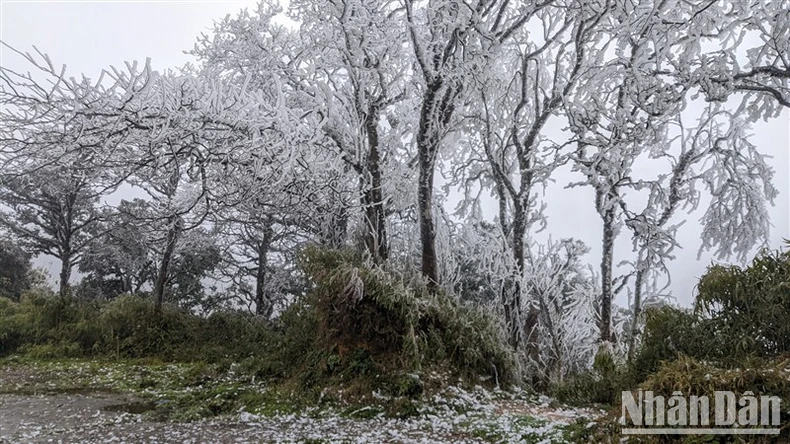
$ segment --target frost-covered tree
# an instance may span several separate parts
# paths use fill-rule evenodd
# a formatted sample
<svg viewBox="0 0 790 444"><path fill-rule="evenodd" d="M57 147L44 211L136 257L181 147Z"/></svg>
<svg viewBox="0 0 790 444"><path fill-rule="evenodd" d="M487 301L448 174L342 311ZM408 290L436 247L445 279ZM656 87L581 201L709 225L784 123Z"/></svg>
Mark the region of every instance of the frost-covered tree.
<svg viewBox="0 0 790 444"><path fill-rule="evenodd" d="M785 0L762 2L757 1L745 2L730 0L714 3L704 0L651 2L658 5L667 4L660 29L656 29L656 33L681 35L684 39L673 39L671 44L664 44L658 49L664 56L665 63L659 71L663 75L673 75L685 82L690 83L710 101L724 102L733 97L741 99L740 111L750 119L776 117L782 107L790 107L790 4ZM651 8L650 4L640 5L644 8Z"/></svg>
<svg viewBox="0 0 790 444"><path fill-rule="evenodd" d="M609 30L611 43L610 54L602 63L586 72L583 79L578 82L565 107L576 145L572 158L574 170L582 174L585 179L570 186L584 185L592 187L595 193L595 209L602 221L602 244L600 314L600 340L616 342L611 327L613 297L627 284L628 275L614 278L614 245L622 226L625 209L624 192L630 188L640 189L644 184L632 174L635 162L648 151L661 152L667 148L667 126L669 121L682 110L685 95L691 86L663 73L661 69L671 55L664 50L683 37L667 31L664 16L669 13L673 2L659 1L651 8L626 3L610 6L612 17Z"/></svg>
<svg viewBox="0 0 790 444"><path fill-rule="evenodd" d="M335 145L334 150L358 176L362 217L361 221L365 247L375 262L388 259L387 218L387 202L390 198L385 195L388 179L386 167L392 162L402 144L399 137L401 130L392 108L406 97L408 84L409 54L406 50L406 34L402 32L402 20L394 3L377 0L332 0L324 2L291 2L291 17L299 22L301 39L312 60L316 61L314 71L302 79L304 90L317 92L324 116L323 131Z"/></svg>
<svg viewBox="0 0 790 444"><path fill-rule="evenodd" d="M315 145L324 155L342 160L325 166L341 169L346 177L357 182L358 204L350 203L350 208L343 210L340 219L356 219L355 213L361 209L360 221L367 251L376 262L388 258L387 221L388 179L386 171L402 144L398 120L391 108L406 96L408 61L398 17L392 3L377 1L338 0L315 2L292 2L288 16L300 24L297 32L272 22L281 11L280 7L261 1L255 14L245 12L216 24L213 37L202 38L192 52L201 58L205 70L218 71L237 78L249 76L252 88L267 88L274 78L286 93L290 104L316 116L315 120L304 120L302 124L311 125L322 136Z"/></svg>
<svg viewBox="0 0 790 444"><path fill-rule="evenodd" d="M585 370L590 365L596 349L595 343L597 286L593 274L580 260L589 249L579 241L568 239L558 242L550 242L545 246L532 245L528 253L526 270L529 297L538 305L536 326L529 333L536 338L527 337L528 346L537 347L536 358L532 363L542 384L561 382L564 376Z"/></svg>
<svg viewBox="0 0 790 444"><path fill-rule="evenodd" d="M440 0L424 2L404 0L406 16L405 31L409 35L418 73L420 112L419 123L414 133L418 159L418 215L421 238L421 270L430 288L435 288L440 281L433 205L434 179L437 158L444 139L453 130L457 112L470 92L474 80L486 77L503 44L508 42L532 19L544 8L551 8L553 2L526 2L517 5L508 1L479 1L468 3Z"/></svg>
<svg viewBox="0 0 790 444"><path fill-rule="evenodd" d="M540 309L535 301L525 301L522 293L528 290L524 282L527 236L536 222L545 229L546 223L543 213L545 206L539 199L539 192L551 179L552 174L566 159L559 144L548 137L546 129L553 119L560 124L562 105L583 73L600 62L602 50L595 45L603 34L602 27L607 10L569 1L563 9L547 8L537 12L527 33L517 33L502 52L498 66L475 87L480 90L468 106L473 117L467 136L459 145L468 148L457 155L456 181L463 182L465 197L459 210L464 214L471 211L470 217L479 218L479 194L472 196L475 185L492 187L498 203L498 220L502 232L507 237L513 277L502 287L502 302L511 334L511 343L517 347L521 341L525 306L533 319ZM530 337L538 333L526 332Z"/></svg>
<svg viewBox="0 0 790 444"><path fill-rule="evenodd" d="M675 239L678 225L669 223L679 210L691 212L697 209L702 201L701 196L708 195L710 200L700 221L702 228L700 252L714 248L717 257L724 260L734 255L742 262L755 245L767 242L770 225L767 208L777 193L771 182L773 172L757 149L749 140L749 126L746 121L719 104L710 104L698 119L697 125L690 128L683 124L682 116L677 117L677 137L670 138L671 148L652 152L650 156L654 164L661 165L663 160L669 160L668 169L653 180L644 180L642 187L648 195L644 209L635 213L632 204L627 211L625 224L633 233L634 249L637 255L634 265L633 316L628 342L629 357L632 353L641 314L646 274L652 272L667 273L667 265L677 244Z"/></svg>
<svg viewBox="0 0 790 444"><path fill-rule="evenodd" d="M707 101L722 101L735 92L747 92L740 108L740 127L757 117L774 115L786 80L776 66L782 65L781 25L785 20L779 11L766 15L763 6L755 8L755 15L741 4L661 1L618 5L613 13L618 26L612 29L616 57L599 68L585 83L596 86L588 96L580 89L570 108L571 127L580 142L574 164L596 191L596 208L603 221L603 242L601 316L601 340L608 340L612 297L625 283L626 275L617 280L612 277L614 241L624 220L641 241L637 242L636 279L635 295L639 300L645 273L661 265L655 253L662 250L669 258L674 242L674 225L667 225L670 217L688 196L669 198L672 177L683 182L688 161L711 162L715 167L707 170L708 186L715 198L707 213L722 219L724 227L746 227L733 213L752 214L757 225L762 224L758 208L772 195L772 190L725 185L726 180L714 186L712 176L728 174L727 162L752 165L746 169L760 177L759 187L771 178L764 165L744 144L730 153L742 152L745 157L722 155L718 162L704 155L699 158L687 153L685 159L674 154L672 144L678 142L669 126L694 99L698 90ZM650 178L634 177L632 168L637 158L672 158L670 170L661 176L662 186ZM631 212L625 197L626 192L648 193L650 203L667 210L666 217L647 215L653 210ZM751 210L744 205L726 215L719 203L732 198L725 206L733 204L751 188ZM703 247L718 245L723 238L713 241L715 230L703 232ZM746 44L747 35L765 37L757 43ZM762 14L763 27L754 27L753 17ZM720 41L722 47L704 44L705 39ZM757 80L767 84L767 89L755 89ZM745 53L749 61L740 66L735 60L742 60ZM775 68L757 68L768 64Z"/></svg>
<svg viewBox="0 0 790 444"><path fill-rule="evenodd" d="M265 187L278 183L281 179L270 174L270 164L281 165L289 161L293 147L286 141L297 133L287 128L288 118L279 118L288 111L278 110L277 91L248 92L243 85L239 86L215 77L197 75L189 71L161 74L152 71L146 66L142 71L116 72L113 92L117 98L101 110L127 130L123 156L127 162L126 179L129 184L144 191L152 204L143 217L162 232L159 241L162 246L156 278L153 285L153 296L159 308L172 277L169 270L182 236L199 229L213 209L237 204L245 199L254 187Z"/></svg>
<svg viewBox="0 0 790 444"><path fill-rule="evenodd" d="M103 104L107 99L102 88L88 79L66 78L65 70L56 70L48 57L40 53L36 55L19 53L29 65L32 72L19 73L0 66L0 225L17 238L30 253L50 255L60 260L59 294L67 295L73 267L79 264L83 251L96 234L95 226L101 219L101 197L115 189L118 182L107 169L111 153L125 137L125 131L112 127L112 122L103 115L82 110L84 103Z"/></svg>

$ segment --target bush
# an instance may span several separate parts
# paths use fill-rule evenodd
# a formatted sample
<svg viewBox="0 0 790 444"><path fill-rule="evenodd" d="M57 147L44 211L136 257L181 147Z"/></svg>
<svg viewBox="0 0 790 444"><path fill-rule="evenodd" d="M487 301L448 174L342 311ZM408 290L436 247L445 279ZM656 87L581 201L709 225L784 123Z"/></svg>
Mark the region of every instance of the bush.
<svg viewBox="0 0 790 444"><path fill-rule="evenodd" d="M761 395L781 396L783 405L789 405L790 401L790 360L775 360L752 359L743 362L741 366L734 368L722 368L685 356L681 356L676 360L664 363L658 371L648 377L644 383L639 386L644 390L651 390L655 393L667 396L671 396L673 392L679 391L686 395L708 395L712 398L715 391L732 391L737 395L750 391L756 395Z"/></svg>
<svg viewBox="0 0 790 444"><path fill-rule="evenodd" d="M504 335L495 318L442 293L431 295L419 279L408 284L403 278L366 263L352 252L307 248L302 257L303 270L316 286L308 298L308 306L314 310L317 322L316 341L319 349L337 354L342 363L349 362L349 357L362 350L369 354L373 363L395 373L415 371L426 365L438 365L447 364L467 376L480 376L505 383L512 382L515 377L513 356L504 340Z"/></svg>
<svg viewBox="0 0 790 444"><path fill-rule="evenodd" d="M706 328L709 332L718 337L719 342L727 347L721 353L730 357L759 356L773 357L790 352L790 252L783 253L764 251L756 256L750 266L745 269L735 266L711 266L698 284L697 309L709 318Z"/></svg>
<svg viewBox="0 0 790 444"><path fill-rule="evenodd" d="M150 301L131 295L126 295L117 298L102 307L98 320L105 333L101 347L107 353L114 353L116 357L133 358L151 356L157 356L167 359L179 358L185 353L184 347L196 344L194 318L186 313L169 307L163 307L161 313L156 313L153 305ZM191 349L192 354L199 350Z"/></svg>
<svg viewBox="0 0 790 444"><path fill-rule="evenodd" d="M682 355L692 356L702 359L722 358L726 354L721 350L722 345L710 330L705 319L701 319L691 311L669 306L663 306L659 308L650 308L645 311L645 324L642 342L629 366L638 382L642 382L649 375L658 370L663 362L671 361Z"/></svg>
<svg viewBox="0 0 790 444"><path fill-rule="evenodd" d="M790 402L790 359L786 359L790 351L790 253L783 253L762 251L747 268L715 265L709 268L698 284L698 293L694 312L666 306L647 311L643 342L624 373L632 378L628 389L638 388L666 396L678 391L685 396L696 395L713 397L715 391L731 391L739 395L748 391L758 396L763 395L779 396L785 406ZM720 442L710 437L670 439L666 437L655 438L639 438L636 442ZM781 442L787 441L790 422L786 408L782 414L783 432ZM614 420L603 424L609 440L619 432Z"/></svg>
<svg viewBox="0 0 790 444"><path fill-rule="evenodd" d="M383 357L387 355L400 353L404 348L404 341L414 343L413 331L418 315L417 297L402 282L392 279L379 269L365 266L352 253L309 248L303 256L303 266L306 273L317 286L310 296L309 301L316 311L318 323L318 337L324 349L336 347L339 354L344 357L358 348L365 349L376 355Z"/></svg>
<svg viewBox="0 0 790 444"><path fill-rule="evenodd" d="M667 400L674 392L680 392L684 397L693 396L706 396L713 401L716 391L731 391L737 396L750 392L758 398L762 395L780 397L782 431L780 436L761 437L757 436L744 436L748 441L740 440L736 437L720 436L657 436L641 438L635 442L656 443L679 442L685 443L720 442L788 442L789 437L790 415L786 407L790 401L790 360L750 359L738 367L725 369L681 355L676 360L664 363L657 372L649 376L638 388L664 396ZM616 426L609 426L612 435L618 434Z"/></svg>
<svg viewBox="0 0 790 444"><path fill-rule="evenodd" d="M699 292L694 312L668 306L647 310L643 341L629 367L636 373L637 381L642 381L650 374L658 370L662 362L672 361L682 354L698 360L711 361L723 367L731 367L750 357L770 358L790 353L790 254L761 252L745 270L735 266L711 266L701 279L698 288Z"/></svg>
<svg viewBox="0 0 790 444"><path fill-rule="evenodd" d="M601 346L596 354L591 371L574 376L567 381L553 386L550 390L551 394L561 402L576 405L595 403L610 405L616 404L620 398L621 391L631 388L634 384L634 373L626 366L616 363L610 350Z"/></svg>
<svg viewBox="0 0 790 444"><path fill-rule="evenodd" d="M422 356L431 361L440 361L448 357L453 367L463 371L469 376L491 377L494 382L507 384L515 381L516 377L515 361L511 349L507 344L503 328L493 314L472 306L463 304L456 300L441 294L430 299L421 312L418 330L418 336Z"/></svg>
<svg viewBox="0 0 790 444"><path fill-rule="evenodd" d="M0 297L0 318L3 322L0 322L0 356L11 353L17 349L23 341L19 326L15 322L18 304L5 297Z"/></svg>
<svg viewBox="0 0 790 444"><path fill-rule="evenodd" d="M101 356L117 358L140 358L153 357L166 360L201 361L212 363L241 360L263 356L268 352L268 344L274 341L272 329L253 316L231 311L217 312L206 318L196 316L177 308L166 306L157 314L151 301L137 296L125 295L108 302L90 301L59 297L52 294L27 292L18 304L6 298L0 298L0 355L18 352L39 358L87 356Z"/></svg>
<svg viewBox="0 0 790 444"><path fill-rule="evenodd" d="M73 342L61 341L55 344L49 343L32 345L26 344L19 350L27 356L34 359L49 359L68 358L81 357L83 353L79 343Z"/></svg>
<svg viewBox="0 0 790 444"><path fill-rule="evenodd" d="M59 349L69 356L78 356L89 354L99 335L95 322L97 306L85 303L79 303L71 299L57 297L49 291L30 291L23 293L20 302L3 315L7 330L6 333L14 338L13 346L3 348L2 353L7 354L20 347L27 346L26 350L31 350L34 345L49 346L43 355L52 355Z"/></svg>

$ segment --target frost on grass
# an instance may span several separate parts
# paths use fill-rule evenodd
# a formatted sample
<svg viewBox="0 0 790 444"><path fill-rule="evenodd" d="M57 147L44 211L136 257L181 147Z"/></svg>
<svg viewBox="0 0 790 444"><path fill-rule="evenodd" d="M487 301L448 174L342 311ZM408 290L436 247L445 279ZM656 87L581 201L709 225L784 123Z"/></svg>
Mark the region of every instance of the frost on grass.
<svg viewBox="0 0 790 444"><path fill-rule="evenodd" d="M452 385L416 400L412 416L397 418L385 415L384 405L391 398L381 394L367 405L351 405L339 400L319 406L294 406L269 394L269 388L231 369L217 374L213 380L203 380L195 365L161 364L97 363L67 361L47 363L4 363L0 368L0 410L0 443L35 442L277 442L348 442L449 443L574 442L573 433L602 412L585 409L571 409L558 406L549 398L517 390L488 390L481 387L467 389ZM228 410L214 415L211 407L224 404Z"/></svg>

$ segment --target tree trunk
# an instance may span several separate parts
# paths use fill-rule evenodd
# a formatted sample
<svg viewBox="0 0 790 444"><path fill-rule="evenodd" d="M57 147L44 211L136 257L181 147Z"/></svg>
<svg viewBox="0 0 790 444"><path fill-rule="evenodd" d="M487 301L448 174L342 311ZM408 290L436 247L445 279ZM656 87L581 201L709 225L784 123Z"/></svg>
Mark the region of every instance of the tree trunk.
<svg viewBox="0 0 790 444"><path fill-rule="evenodd" d="M366 223L366 228L365 242L368 250L375 263L384 262L388 257L388 243L386 227L386 221L382 185L382 171L381 173L378 128L378 113L376 109L371 109L365 123L369 149L366 168L369 176L365 181L367 186L363 193L363 204L365 209Z"/></svg>
<svg viewBox="0 0 790 444"><path fill-rule="evenodd" d="M272 225L270 221L267 221L264 230L264 235L262 241L258 243L258 266L256 274L256 293L255 297L256 305L256 314L268 320L273 311L273 307L271 301L267 299L265 290L267 274L268 260L268 253L273 235Z"/></svg>
<svg viewBox="0 0 790 444"><path fill-rule="evenodd" d="M535 365L535 369L539 371L540 361L540 344L539 340L540 310L536 303L530 303L525 316L523 333L524 335L525 351L528 358ZM532 376L532 387L538 387L541 382L541 376L537 371ZM518 351L518 342L514 348ZM522 339L520 337L516 339Z"/></svg>
<svg viewBox="0 0 790 444"><path fill-rule="evenodd" d="M165 286L167 282L168 278L170 264L175 251L177 241L180 234L182 221L180 217L170 217L168 220L170 227L167 234L165 248L153 290L153 296L155 300L155 312L160 314L164 300Z"/></svg>
<svg viewBox="0 0 790 444"><path fill-rule="evenodd" d="M519 295L521 291L521 282L515 276L511 276L504 284L501 293L501 301L504 311L508 337L508 342L510 346L517 350L521 341L522 326L520 324L522 318L520 314L522 309L516 305L516 301L520 300Z"/></svg>
<svg viewBox="0 0 790 444"><path fill-rule="evenodd" d="M439 280L436 248L435 243L435 228L434 224L432 199L435 161L439 143L435 119L436 96L439 86L428 84L426 88L425 96L422 105L417 141L419 168L418 191L418 213L421 241L421 271L423 276L427 281L429 291L434 292L438 287Z"/></svg>
<svg viewBox="0 0 790 444"><path fill-rule="evenodd" d="M603 239L602 243L601 282L600 319L600 340L604 342L613 342L613 338L611 328L611 307L613 295L612 293L613 251L615 232L614 221L615 223L615 208L605 210L603 217Z"/></svg>
<svg viewBox="0 0 790 444"><path fill-rule="evenodd" d="M638 324L642 309L642 286L644 271L641 261L638 261L637 266L635 281L633 315L630 332L628 339L627 350L627 358L630 363L633 357L636 335L639 333Z"/></svg>
<svg viewBox="0 0 790 444"><path fill-rule="evenodd" d="M121 277L122 289L121 289L123 294L130 293L132 293L133 289L132 288L131 279L128 274L121 272L120 275Z"/></svg>
<svg viewBox="0 0 790 444"><path fill-rule="evenodd" d="M428 287L430 291L435 291L438 286L439 280L436 248L435 243L435 230L432 209L433 176L434 174L433 165L425 163L421 160L419 176L418 194L419 208L419 217L422 253L422 264L421 269L423 276L428 280Z"/></svg>
<svg viewBox="0 0 790 444"><path fill-rule="evenodd" d="M536 335L538 324L536 316L534 322L529 325L522 325L523 314L522 307L523 303L522 298L522 284L525 267L525 252L524 239L526 232L526 219L525 208L522 201L518 198L514 200L514 210L512 226L512 246L513 257L516 264L516 272L511 299L508 303L509 307L506 307L506 321L510 330L511 344L517 351L522 341L522 333L526 333L531 342L537 343Z"/></svg>
<svg viewBox="0 0 790 444"><path fill-rule="evenodd" d="M423 276L427 279L429 291L434 292L438 289L439 279L436 247L435 242L435 226L433 218L432 194L436 159L441 142L442 132L450 122L455 108L455 102L461 93L463 85L457 84L445 85L447 79L439 77L431 80L426 85L421 107L419 127L416 138L418 151L419 171L418 196L419 221L421 237L422 263L421 269Z"/></svg>
<svg viewBox="0 0 790 444"><path fill-rule="evenodd" d="M69 285L71 273L72 272L71 253L67 248L62 255L61 262L62 260L61 268L59 276L60 280L59 285L59 297L66 297L69 293L70 285Z"/></svg>

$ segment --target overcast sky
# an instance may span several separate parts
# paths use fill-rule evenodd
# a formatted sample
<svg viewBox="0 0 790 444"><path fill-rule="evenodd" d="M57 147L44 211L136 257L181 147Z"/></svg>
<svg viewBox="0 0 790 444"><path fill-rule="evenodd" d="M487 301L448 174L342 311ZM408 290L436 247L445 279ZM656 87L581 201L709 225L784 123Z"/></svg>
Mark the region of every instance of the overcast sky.
<svg viewBox="0 0 790 444"><path fill-rule="evenodd" d="M45 2L0 0L0 40L20 50L31 51L33 45L49 55L55 64L66 64L71 76L83 73L95 79L103 68L113 65L119 66L127 61L151 59L153 68L160 70L183 65L191 59L182 52L191 48L200 33L208 33L214 20L245 7L255 8L255 1L119 1L84 2L51 1ZM781 193L770 211L772 219L771 247L779 248L783 238L790 237L790 115L786 109L781 118L754 126L754 143L766 154L773 156L769 161L776 173L774 184ZM566 237L580 238L590 245L589 263L596 265L600 262L600 222L591 204L592 192L586 189L562 190L563 182L548 190L549 234L555 239ZM699 211L680 229L679 242L683 247L671 267L673 283L671 289L678 302L686 305L691 304L694 284L712 260L711 255L704 255L698 260L700 226L696 221L703 215ZM22 67L19 57L4 48L0 50L0 64L9 68ZM616 251L615 261L629 258L630 244L625 231ZM49 258L38 262L51 268L54 261Z"/></svg>

